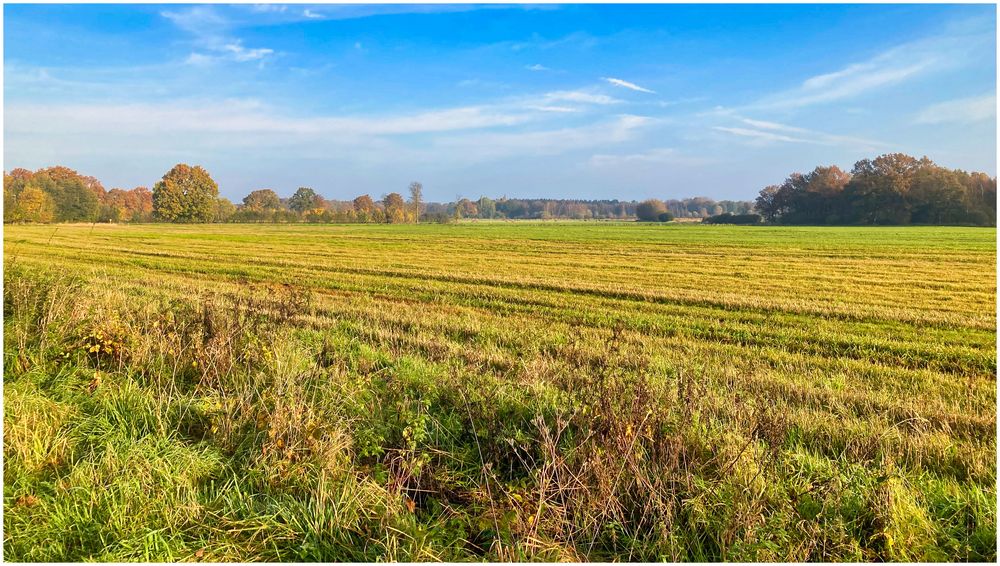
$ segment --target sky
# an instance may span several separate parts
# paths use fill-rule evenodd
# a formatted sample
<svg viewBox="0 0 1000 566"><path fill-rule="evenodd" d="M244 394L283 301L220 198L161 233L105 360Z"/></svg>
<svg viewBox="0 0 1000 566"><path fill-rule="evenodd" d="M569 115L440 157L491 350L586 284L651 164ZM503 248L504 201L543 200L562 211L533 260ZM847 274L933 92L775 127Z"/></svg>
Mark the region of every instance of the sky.
<svg viewBox="0 0 1000 566"><path fill-rule="evenodd" d="M270 187L284 197L305 185L334 200L405 191L411 181L422 181L426 201L489 196L606 199L685 198L752 199L764 186L781 182L789 173L832 164L848 170L859 159L896 151L930 158L944 166L996 174L996 7L987 5L15 5L4 5L4 169L65 165L102 180L106 188L151 186L176 163L202 164L219 184L220 194L237 202L251 190Z"/></svg>

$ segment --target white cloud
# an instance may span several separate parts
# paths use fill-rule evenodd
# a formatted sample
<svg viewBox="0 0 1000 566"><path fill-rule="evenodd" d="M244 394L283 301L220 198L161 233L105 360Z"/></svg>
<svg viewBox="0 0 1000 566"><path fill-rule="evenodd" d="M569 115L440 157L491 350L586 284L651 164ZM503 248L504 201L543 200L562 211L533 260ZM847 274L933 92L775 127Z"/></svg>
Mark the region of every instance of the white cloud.
<svg viewBox="0 0 1000 566"><path fill-rule="evenodd" d="M627 81L621 79L613 78L609 78L605 77L604 80L613 85L629 89L640 92L655 94L655 91L648 89Z"/></svg>
<svg viewBox="0 0 1000 566"><path fill-rule="evenodd" d="M605 105L617 104L622 102L622 101L606 95L580 90L572 91L555 91L547 93L544 98L548 101L553 102L572 102L588 104Z"/></svg>
<svg viewBox="0 0 1000 566"><path fill-rule="evenodd" d="M861 149L869 149L873 150L885 147L884 143L851 136L826 133L795 126L769 121L739 117L739 122L750 127L734 126L715 126L714 130L726 133L743 138L749 138L753 144L757 145L775 142L810 144L832 146L844 146Z"/></svg>
<svg viewBox="0 0 1000 566"><path fill-rule="evenodd" d="M997 103L995 94L984 94L984 95L952 100L931 105L922 110L916 117L915 122L919 124L935 124L948 123L961 124L978 122L991 119L996 117L996 107Z"/></svg>
<svg viewBox="0 0 1000 566"><path fill-rule="evenodd" d="M620 115L610 119L582 126L519 132L476 132L455 136L446 136L434 139L433 148L438 152L452 152L464 154L464 159L471 161L481 161L516 156L558 155L574 151L591 149L626 142L635 138L638 133L656 122L653 118L634 115Z"/></svg>
<svg viewBox="0 0 1000 566"><path fill-rule="evenodd" d="M320 14L309 9L304 9L302 15L309 19L321 19L325 17L323 14Z"/></svg>
<svg viewBox="0 0 1000 566"><path fill-rule="evenodd" d="M255 13L282 13L286 12L288 5L268 4L256 4L251 7L251 11Z"/></svg>
<svg viewBox="0 0 1000 566"><path fill-rule="evenodd" d="M777 141L793 143L813 143L809 140L795 138L777 133L738 127L727 127L717 126L712 129L743 137L753 138L758 140L767 141Z"/></svg>
<svg viewBox="0 0 1000 566"><path fill-rule="evenodd" d="M537 72L547 71L551 70L551 69L540 64L535 64L524 67L528 70L534 71Z"/></svg>
<svg viewBox="0 0 1000 566"><path fill-rule="evenodd" d="M672 148L654 148L644 152L631 154L596 154L592 156L589 161L592 165L601 166L612 166L633 163L664 163L673 161L677 159L678 155L677 151Z"/></svg>
<svg viewBox="0 0 1000 566"><path fill-rule="evenodd" d="M541 106L526 106L526 108L543 112L570 113L580 112L582 110L580 108L564 106L550 106L545 105Z"/></svg>
<svg viewBox="0 0 1000 566"><path fill-rule="evenodd" d="M802 128L790 126L778 123L760 120L749 119L747 118L742 118L741 121L746 124L760 129L769 130L773 130L800 133L808 133L808 130Z"/></svg>
<svg viewBox="0 0 1000 566"><path fill-rule="evenodd" d="M164 11L160 14L183 30L194 35L202 37L214 37L229 28L229 21L221 15L211 6L195 6L181 11Z"/></svg>
<svg viewBox="0 0 1000 566"><path fill-rule="evenodd" d="M261 61L267 57L274 54L274 50L267 48L247 48L242 45L242 41L233 37L229 30L234 26L232 22L210 6L195 6L182 11L165 11L160 14L194 37L194 44L206 52L192 52L185 61L190 65L207 65L226 61L239 62ZM254 7L252 11L262 11Z"/></svg>
<svg viewBox="0 0 1000 566"><path fill-rule="evenodd" d="M336 116L301 118L288 116L254 101L235 100L219 103L151 104L31 105L13 105L8 108L8 131L12 133L30 133L33 123L37 123L37 133L61 134L112 131L135 136L147 132L178 132L216 134L260 133L306 135L387 136L439 132L520 125L536 118L532 113L485 106L475 106L426 111L394 116Z"/></svg>
<svg viewBox="0 0 1000 566"><path fill-rule="evenodd" d="M766 97L748 108L792 109L828 103L855 98L934 73L955 68L965 64L976 55L983 52L982 47L990 41L989 35L977 30L958 32L952 30L952 34L936 36L902 44L878 54L867 60L848 64L840 69L806 78L800 86Z"/></svg>
<svg viewBox="0 0 1000 566"><path fill-rule="evenodd" d="M263 48L249 49L245 48L239 43L233 43L223 46L223 50L229 53L234 60L241 62L259 60L274 53L273 49Z"/></svg>

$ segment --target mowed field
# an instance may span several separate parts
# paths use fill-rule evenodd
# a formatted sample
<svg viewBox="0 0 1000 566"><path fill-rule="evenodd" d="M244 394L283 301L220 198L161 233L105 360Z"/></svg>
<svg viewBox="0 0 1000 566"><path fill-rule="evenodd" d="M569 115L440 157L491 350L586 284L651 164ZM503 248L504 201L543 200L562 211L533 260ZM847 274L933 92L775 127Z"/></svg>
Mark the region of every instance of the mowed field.
<svg viewBox="0 0 1000 566"><path fill-rule="evenodd" d="M4 226L4 556L8 560L996 560L996 230L972 227L838 228L499 222L446 225L112 225Z"/></svg>

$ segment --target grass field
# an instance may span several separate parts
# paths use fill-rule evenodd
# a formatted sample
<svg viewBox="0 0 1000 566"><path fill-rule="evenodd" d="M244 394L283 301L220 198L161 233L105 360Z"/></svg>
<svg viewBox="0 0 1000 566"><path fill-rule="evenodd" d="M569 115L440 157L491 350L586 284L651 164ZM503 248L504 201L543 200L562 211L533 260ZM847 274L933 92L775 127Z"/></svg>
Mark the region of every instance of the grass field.
<svg viewBox="0 0 1000 566"><path fill-rule="evenodd" d="M449 225L5 226L4 244L4 558L12 560L996 560L996 230L966 228L832 228L673 226L602 223L484 223Z"/></svg>

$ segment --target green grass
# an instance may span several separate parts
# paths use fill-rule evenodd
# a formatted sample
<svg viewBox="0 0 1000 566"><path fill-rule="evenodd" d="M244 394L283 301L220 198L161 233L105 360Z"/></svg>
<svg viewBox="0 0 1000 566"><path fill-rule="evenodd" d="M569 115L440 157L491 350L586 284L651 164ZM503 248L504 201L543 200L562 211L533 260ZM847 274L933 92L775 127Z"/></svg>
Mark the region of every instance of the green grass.
<svg viewBox="0 0 1000 566"><path fill-rule="evenodd" d="M15 561L133 560L356 561L383 560L996 561L996 229L749 227L557 222L397 226L230 225L6 226L4 300L4 557Z"/></svg>

